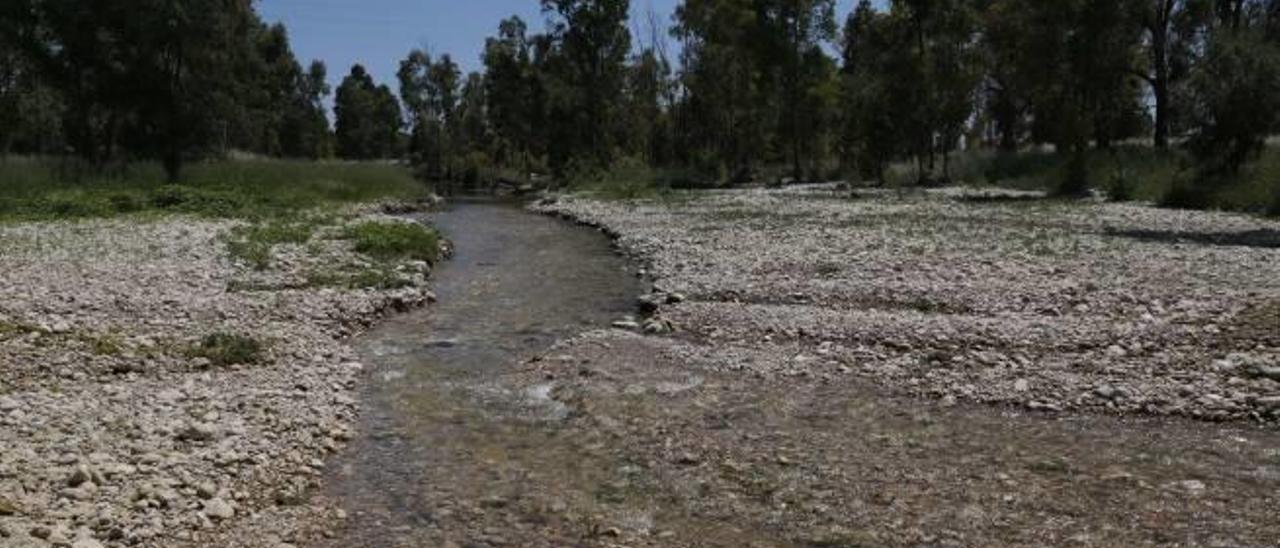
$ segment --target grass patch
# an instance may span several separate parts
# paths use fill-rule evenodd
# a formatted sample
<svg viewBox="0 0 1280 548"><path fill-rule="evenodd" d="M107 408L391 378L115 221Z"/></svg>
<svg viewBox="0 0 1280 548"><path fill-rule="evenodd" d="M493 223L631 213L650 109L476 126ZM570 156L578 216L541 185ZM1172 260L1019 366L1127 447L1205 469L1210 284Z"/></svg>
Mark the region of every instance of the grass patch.
<svg viewBox="0 0 1280 548"><path fill-rule="evenodd" d="M243 335L227 333L213 333L205 337L188 352L190 356L208 359L211 365L221 367L239 364L253 364L260 361L263 351L263 345L255 339Z"/></svg>
<svg viewBox="0 0 1280 548"><path fill-rule="evenodd" d="M41 329L35 326L23 323L0 320L0 340L5 340L14 337L42 331Z"/></svg>
<svg viewBox="0 0 1280 548"><path fill-rule="evenodd" d="M353 241L355 251L365 254L382 261L399 260L421 260L433 264L437 261L439 252L439 235L433 230L420 224L405 222L389 222L367 221L351 227L347 230L346 236Z"/></svg>
<svg viewBox="0 0 1280 548"><path fill-rule="evenodd" d="M1141 200L1175 208L1229 210L1274 215L1280 215L1280 148L1267 147L1261 157L1234 179L1196 184L1192 160L1186 152L1176 149L1164 151L1141 145L1119 145L1107 150L1091 150L1086 156L1085 167L1089 187L1103 192L1114 201ZM1033 150L1009 153L981 150L953 154L952 180L957 183L975 186L992 186L1022 190L1055 191L1068 175L1071 167L1066 159L1052 152ZM914 164L903 163L891 166L886 180L893 187L909 187L915 184L916 176Z"/></svg>
<svg viewBox="0 0 1280 548"><path fill-rule="evenodd" d="M392 199L411 200L424 196L429 189L414 178L407 168L387 163L317 162L285 160L229 160L192 164L185 172L184 182L178 186L165 183L163 170L155 163L134 164L110 174L73 175L57 158L10 158L0 160L0 219L21 221L104 217L144 213L180 213L222 218L271 218L327 205Z"/></svg>
<svg viewBox="0 0 1280 548"><path fill-rule="evenodd" d="M272 249L275 245L288 243L301 245L310 241L318 227L324 222L320 219L313 218L300 220L279 220L242 226L233 229L227 242L228 253L232 258L243 262L258 270L264 270L269 267L272 256Z"/></svg>

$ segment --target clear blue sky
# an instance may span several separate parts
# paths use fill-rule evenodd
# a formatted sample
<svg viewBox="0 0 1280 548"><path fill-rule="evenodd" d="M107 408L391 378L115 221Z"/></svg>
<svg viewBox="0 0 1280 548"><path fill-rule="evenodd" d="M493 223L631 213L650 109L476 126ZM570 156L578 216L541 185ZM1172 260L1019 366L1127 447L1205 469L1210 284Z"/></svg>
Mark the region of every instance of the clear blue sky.
<svg viewBox="0 0 1280 548"><path fill-rule="evenodd" d="M321 59L328 65L331 84L336 85L355 62L365 65L377 80L393 86L398 63L412 48L425 48L434 55L450 53L465 71L481 69L480 54L486 37L494 35L500 20L514 14L525 20L533 33L546 28L538 0L259 0L259 12L267 22L283 21L288 28L295 53L305 67L313 59ZM632 0L632 28L646 20L645 15L651 8L661 22L669 25L671 14L680 0ZM855 4L856 0L838 0L838 21L842 21Z"/></svg>

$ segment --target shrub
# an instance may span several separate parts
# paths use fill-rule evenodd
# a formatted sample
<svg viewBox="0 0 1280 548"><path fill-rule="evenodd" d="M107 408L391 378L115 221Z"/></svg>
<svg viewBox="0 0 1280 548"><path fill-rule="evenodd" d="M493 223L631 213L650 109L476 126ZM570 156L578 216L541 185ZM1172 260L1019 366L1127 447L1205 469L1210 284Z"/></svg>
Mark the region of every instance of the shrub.
<svg viewBox="0 0 1280 548"><path fill-rule="evenodd" d="M401 222L382 222L370 221L358 224L348 229L347 237L353 240L355 250L381 260L405 259L426 261L435 264L439 251L439 242L437 233L433 230L417 223Z"/></svg>
<svg viewBox="0 0 1280 548"><path fill-rule="evenodd" d="M213 333L205 337L190 352L191 357L201 357L209 360L213 366L226 366L236 364L251 364L256 363L260 360L263 349L262 344L252 338L242 335L226 333Z"/></svg>

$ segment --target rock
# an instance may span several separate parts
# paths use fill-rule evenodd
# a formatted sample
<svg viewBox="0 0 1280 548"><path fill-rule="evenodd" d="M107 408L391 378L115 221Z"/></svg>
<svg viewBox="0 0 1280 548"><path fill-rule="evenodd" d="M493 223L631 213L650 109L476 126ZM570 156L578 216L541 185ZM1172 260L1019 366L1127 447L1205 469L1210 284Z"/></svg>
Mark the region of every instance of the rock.
<svg viewBox="0 0 1280 548"><path fill-rule="evenodd" d="M77 467L68 479L67 482L68 487L75 488L91 480L91 475L85 466L82 465Z"/></svg>
<svg viewBox="0 0 1280 548"><path fill-rule="evenodd" d="M1264 378L1280 382L1280 366L1272 366L1255 364L1249 368L1252 375L1258 378Z"/></svg>
<svg viewBox="0 0 1280 548"><path fill-rule="evenodd" d="M21 404L16 399L6 396L0 396L0 414L7 414L21 407Z"/></svg>
<svg viewBox="0 0 1280 548"><path fill-rule="evenodd" d="M213 483L206 482L196 486L196 493L199 498L206 500L213 499L217 493L217 487Z"/></svg>
<svg viewBox="0 0 1280 548"><path fill-rule="evenodd" d="M0 516L12 516L20 513L20 509L17 504L7 499L0 497Z"/></svg>
<svg viewBox="0 0 1280 548"><path fill-rule="evenodd" d="M617 329L630 330L636 330L640 328L640 326L637 322L630 320L620 320L612 323L612 327Z"/></svg>
<svg viewBox="0 0 1280 548"><path fill-rule="evenodd" d="M1272 396L1257 398L1256 402L1259 407L1270 410L1280 410L1280 395Z"/></svg>
<svg viewBox="0 0 1280 548"><path fill-rule="evenodd" d="M43 540L49 539L52 534L52 532L49 528L41 526L37 526L30 529L29 533L31 537Z"/></svg>
<svg viewBox="0 0 1280 548"><path fill-rule="evenodd" d="M88 536L83 536L71 544L71 548L104 548L104 545L100 542L93 538Z"/></svg>
<svg viewBox="0 0 1280 548"><path fill-rule="evenodd" d="M1185 492L1194 496L1197 496L1204 493L1206 486L1202 481L1196 480L1184 480L1182 481L1174 482L1171 487Z"/></svg>
<svg viewBox="0 0 1280 548"><path fill-rule="evenodd" d="M233 506L229 503L219 498L214 498L205 502L203 506L204 514L211 519L218 520L224 520L233 518L236 512Z"/></svg>
<svg viewBox="0 0 1280 548"><path fill-rule="evenodd" d="M1026 379L1017 379L1014 384L1014 390L1018 392L1026 392L1030 390L1030 382Z"/></svg>
<svg viewBox="0 0 1280 548"><path fill-rule="evenodd" d="M217 430L215 426L207 423L193 422L186 426L178 432L177 438L182 441L209 441L214 439L217 434Z"/></svg>
<svg viewBox="0 0 1280 548"><path fill-rule="evenodd" d="M1109 385L1103 385L1095 388L1093 392L1095 395L1105 400L1114 400L1120 395L1119 391L1115 388Z"/></svg>
<svg viewBox="0 0 1280 548"><path fill-rule="evenodd" d="M676 462L677 464L689 466L698 464L702 461L699 456L690 452L686 452L677 457Z"/></svg>

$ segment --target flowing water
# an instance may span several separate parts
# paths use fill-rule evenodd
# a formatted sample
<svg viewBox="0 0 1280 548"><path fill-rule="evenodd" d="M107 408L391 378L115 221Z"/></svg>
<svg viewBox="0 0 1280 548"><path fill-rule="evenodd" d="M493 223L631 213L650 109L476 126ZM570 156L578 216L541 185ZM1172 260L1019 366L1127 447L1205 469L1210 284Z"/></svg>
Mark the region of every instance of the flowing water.
<svg viewBox="0 0 1280 548"><path fill-rule="evenodd" d="M456 255L433 272L433 287L439 302L425 310L392 318L362 338L358 348L373 374L364 389L361 434L339 461L329 492L352 511L351 528L334 546L424 546L440 541L440 524L457 518L449 503L474 494L449 491L458 488L497 493L519 488L520 481L502 473L508 461L536 467L539 461L571 477L578 472L560 464L578 459L571 448L547 438L556 435L528 414L557 414L554 404L540 388L516 394L488 381L549 348L556 340L608 325L633 310L634 298L645 289L621 257L612 252L608 239L597 231L525 212L516 204L482 201L457 201L428 220L455 243ZM555 481L568 487L579 479L565 476ZM512 417L495 415L508 408Z"/></svg>
<svg viewBox="0 0 1280 548"><path fill-rule="evenodd" d="M361 339L360 350L372 376L365 384L361 435L337 462L325 493L344 507L351 518L328 547L612 546L783 547L842 546L1275 546L1280 533L1274 510L1280 501L1280 435L1272 429L1157 419L1128 419L1082 414L1058 418L982 406L957 406L875 393L856 381L769 380L702 367L674 349L685 341L614 333L552 348L559 340L602 327L630 312L643 286L600 233L494 202L461 202L429 219L456 243L456 256L433 273L439 302L424 311L392 318Z"/></svg>

